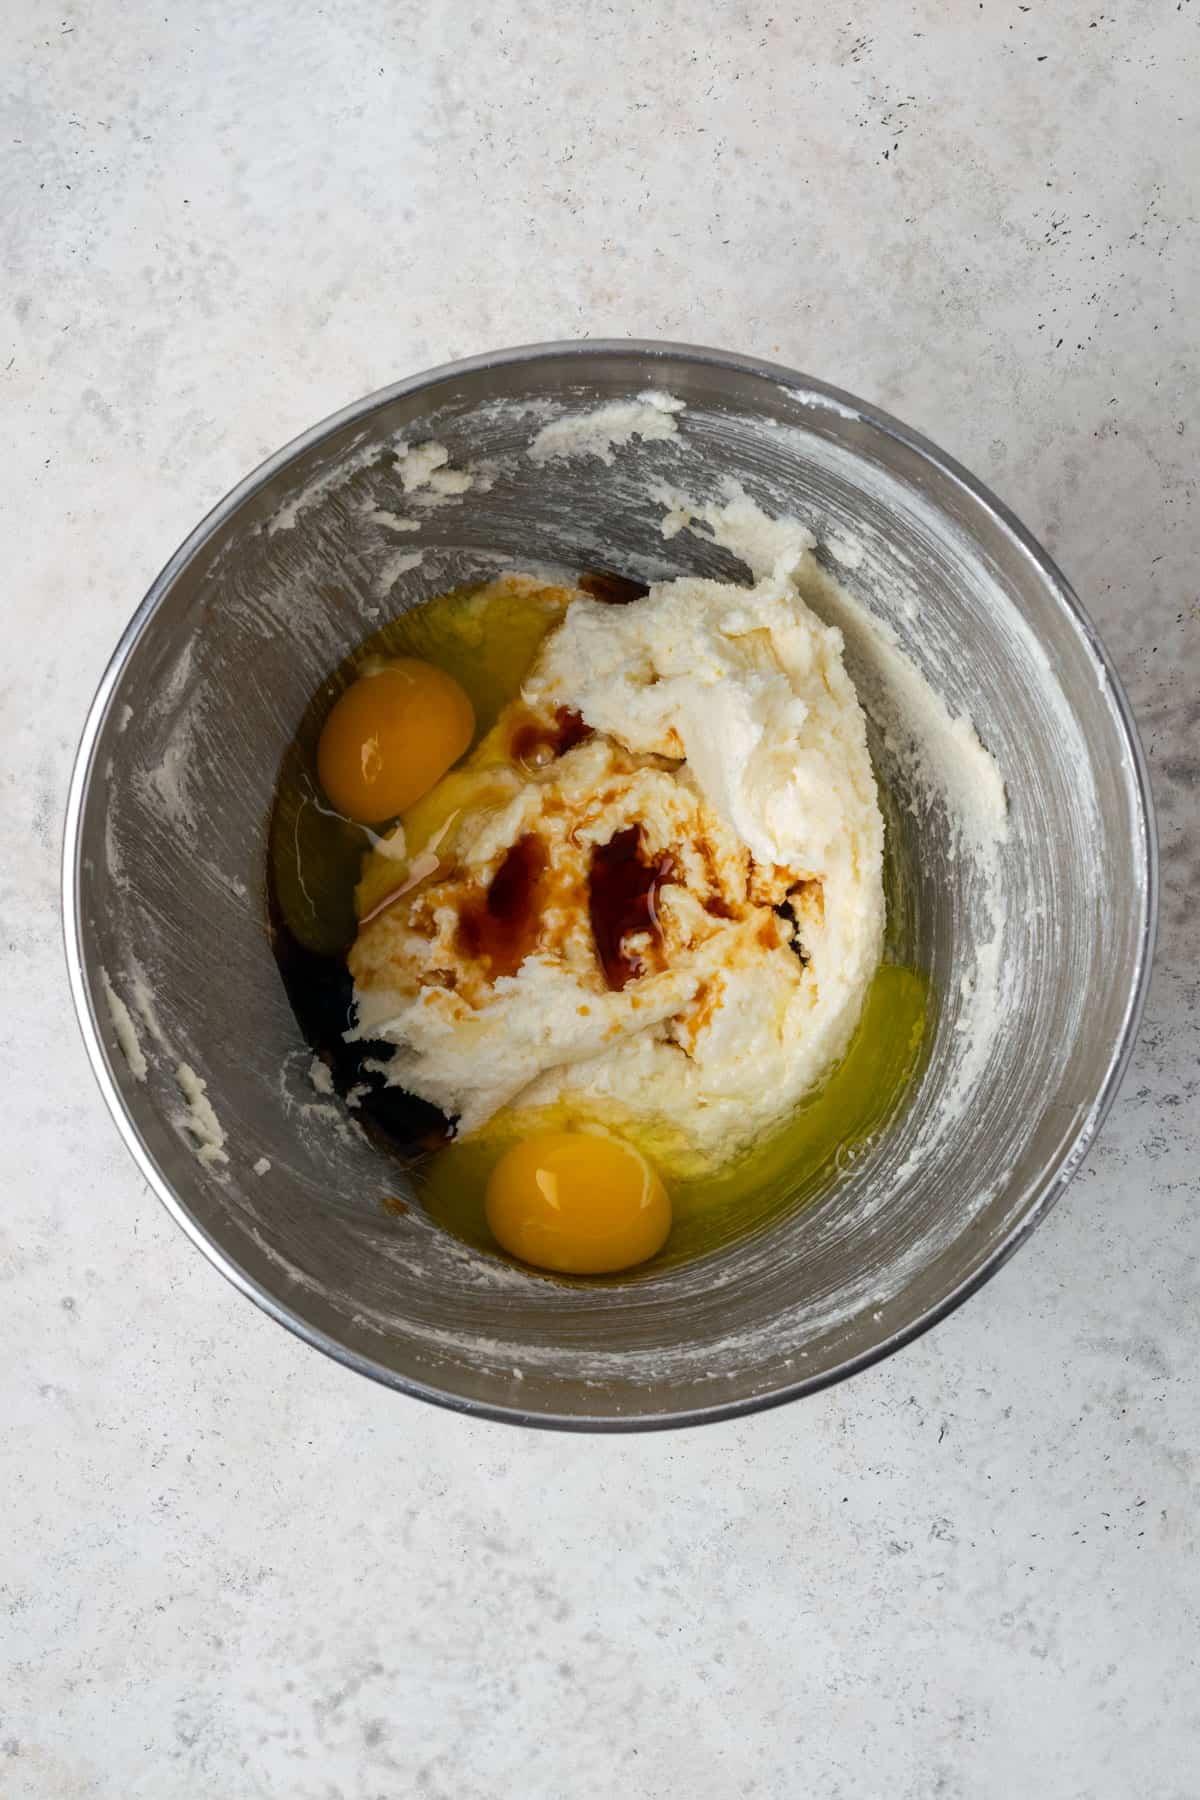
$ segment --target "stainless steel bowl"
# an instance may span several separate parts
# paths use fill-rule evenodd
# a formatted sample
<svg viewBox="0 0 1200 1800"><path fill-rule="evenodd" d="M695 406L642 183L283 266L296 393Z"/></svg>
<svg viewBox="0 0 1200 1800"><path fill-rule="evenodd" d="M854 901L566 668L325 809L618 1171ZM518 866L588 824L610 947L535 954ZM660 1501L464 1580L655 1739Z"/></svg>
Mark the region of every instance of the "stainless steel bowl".
<svg viewBox="0 0 1200 1800"><path fill-rule="evenodd" d="M238 1287L306 1340L377 1380L455 1408L519 1422L593 1429L656 1427L730 1416L810 1392L896 1349L959 1304L1031 1232L1076 1170L1114 1094L1133 1041L1151 963L1156 861L1146 774L1127 704L1097 636L1060 572L1010 514L951 459L883 413L794 372L722 352L613 341L520 349L437 369L358 402L278 453L223 500L169 562L136 613L102 681L83 734L65 822L64 906L71 981L86 1043L108 1104L142 1172L195 1242ZM892 733L875 734L876 761L896 800L892 842L912 876L895 943L930 972L937 1001L927 1057L907 1108L814 1202L687 1267L593 1288L544 1282L460 1246L421 1214L383 1210L382 1196L406 1196L405 1175L318 1093L268 945L264 917L265 827L280 756L318 682L387 612L505 564L744 574L734 557L692 534L662 538L662 506L645 491L656 478L712 494L724 478L866 547L843 578L882 618L954 712L968 714L1005 775L1011 819L1002 858L1004 1003L981 1042L964 1043L965 1005L989 928L954 840L952 810L915 795ZM679 439L540 467L526 454L532 432L553 413L627 399L653 387L686 402ZM471 491L422 510L420 531L401 535L367 514L412 511L381 451L399 437L444 443L454 465L488 465ZM398 549L423 556L385 601L381 571ZM946 1131L950 1092L975 1049L968 1104ZM225 1162L204 1148L208 1102L220 1126Z"/></svg>

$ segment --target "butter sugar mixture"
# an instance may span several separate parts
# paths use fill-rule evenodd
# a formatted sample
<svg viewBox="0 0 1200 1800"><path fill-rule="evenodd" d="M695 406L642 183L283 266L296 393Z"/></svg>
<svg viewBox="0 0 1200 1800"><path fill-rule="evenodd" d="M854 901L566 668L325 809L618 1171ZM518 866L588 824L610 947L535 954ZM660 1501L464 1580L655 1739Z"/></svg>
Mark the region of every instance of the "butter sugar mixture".
<svg viewBox="0 0 1200 1800"><path fill-rule="evenodd" d="M350 954L358 1038L394 1046L378 1066L388 1082L434 1104L455 1121L460 1138L480 1131L500 1110L557 1108L629 1133L668 1174L687 1177L724 1166L784 1119L846 1053L880 957L884 922L883 831L862 712L843 663L841 634L812 613L801 594L804 543L750 587L692 578L662 583L624 604L625 592L544 589L530 578L506 578L509 591L525 588L554 617L519 691L468 758L447 773L368 859L358 893L359 930Z"/></svg>

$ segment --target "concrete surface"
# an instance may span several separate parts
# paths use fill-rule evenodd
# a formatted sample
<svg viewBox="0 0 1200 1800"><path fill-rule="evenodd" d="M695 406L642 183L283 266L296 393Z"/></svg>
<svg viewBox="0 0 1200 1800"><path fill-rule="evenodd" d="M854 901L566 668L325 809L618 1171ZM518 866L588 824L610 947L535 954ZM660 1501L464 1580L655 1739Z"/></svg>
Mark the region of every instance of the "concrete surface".
<svg viewBox="0 0 1200 1800"><path fill-rule="evenodd" d="M0 1792L6 1799L607 1800L611 1797L1188 1800L1200 1793L1197 1134L1200 638L1196 500L1200 5L1149 0L896 0L896 4L480 6L341 0L317 7L219 0L9 0L0 23L0 372L5 648L0 885L5 1083L0 1226ZM448 357L533 338L628 332L761 351L873 397L932 435L995 486L1064 562L1101 625L1138 709L1155 777L1166 872L1160 964L1140 1049L1102 1143L1045 1229L965 1311L890 1363L825 1396L743 1424L635 1441L564 1440L464 1422L372 1388L292 1341L211 1272L139 1182L98 1099L68 1012L57 913L59 826L72 749L92 689L125 618L177 540L235 479L291 434L362 391Z"/></svg>

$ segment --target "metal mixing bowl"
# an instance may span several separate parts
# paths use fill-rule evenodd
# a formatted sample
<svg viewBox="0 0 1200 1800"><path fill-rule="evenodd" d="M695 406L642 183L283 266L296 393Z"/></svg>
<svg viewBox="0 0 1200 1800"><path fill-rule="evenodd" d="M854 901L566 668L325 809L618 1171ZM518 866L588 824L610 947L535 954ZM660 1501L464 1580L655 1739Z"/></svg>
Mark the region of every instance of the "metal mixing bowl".
<svg viewBox="0 0 1200 1800"><path fill-rule="evenodd" d="M352 1367L410 1393L483 1415L529 1423L599 1429L661 1426L729 1416L812 1391L894 1350L956 1306L1018 1246L1066 1186L1114 1094L1133 1041L1151 963L1156 863L1146 776L1128 707L1100 642L1061 573L1005 509L950 459L887 416L788 369L688 347L610 341L522 349L441 368L368 397L296 440L237 487L192 534L154 583L117 648L86 723L67 808L64 901L70 978L89 1054L115 1119L145 1177L210 1260L276 1319ZM655 479L713 493L723 479L861 546L840 568L955 713L969 716L1004 773L1011 816L999 864L1004 904L991 966L1004 970L1004 1001L982 1039L967 1005L992 931L947 806L917 794L893 732L875 731L872 750L893 801L892 846L910 875L892 947L930 972L935 1000L926 1058L906 1108L815 1200L690 1265L600 1286L554 1284L465 1248L421 1213L384 1210L381 1197L407 1195L405 1174L318 1092L267 941L264 910L265 830L279 761L311 694L344 654L398 607L507 565L746 576L736 558L692 533L664 539ZM654 387L687 403L677 439L540 466L527 454L531 433L556 412L628 399ZM415 508L381 452L396 439L437 441L483 476L469 492ZM180 1088L180 1064L199 1075L225 1137L225 1162L201 1153L204 1122ZM386 600L384 566L400 549L423 555ZM950 1096L972 1053L974 1073L948 1131ZM407 535L368 515L381 509L422 519Z"/></svg>

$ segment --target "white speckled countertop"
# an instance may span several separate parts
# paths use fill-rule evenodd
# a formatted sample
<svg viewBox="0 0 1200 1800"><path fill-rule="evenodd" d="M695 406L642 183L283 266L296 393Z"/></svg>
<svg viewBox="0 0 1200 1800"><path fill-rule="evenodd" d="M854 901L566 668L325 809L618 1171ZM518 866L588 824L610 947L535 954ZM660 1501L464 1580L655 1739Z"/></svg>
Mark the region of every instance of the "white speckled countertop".
<svg viewBox="0 0 1200 1800"><path fill-rule="evenodd" d="M10 0L0 23L0 394L5 607L0 903L3 930L4 1204L0 1219L0 1794L7 1800L732 1800L1193 1800L1200 1791L1198 964L1200 960L1200 590L1196 485L1200 166L1194 130L1200 3L905 0L904 4L481 6L352 0L326 5ZM821 1397L738 1424L639 1440L562 1438L467 1422L373 1387L302 1346L245 1302L198 1256L138 1179L96 1092L69 1012L58 922L58 834L72 751L89 696L125 618L178 540L235 479L300 428L371 387L449 357L536 338L625 333L731 346L786 361L880 402L948 448L1006 497L1066 567L1107 637L1140 717L1160 811L1164 888L1159 968L1138 1053L1100 1145L1045 1228L965 1310L892 1361Z"/></svg>

